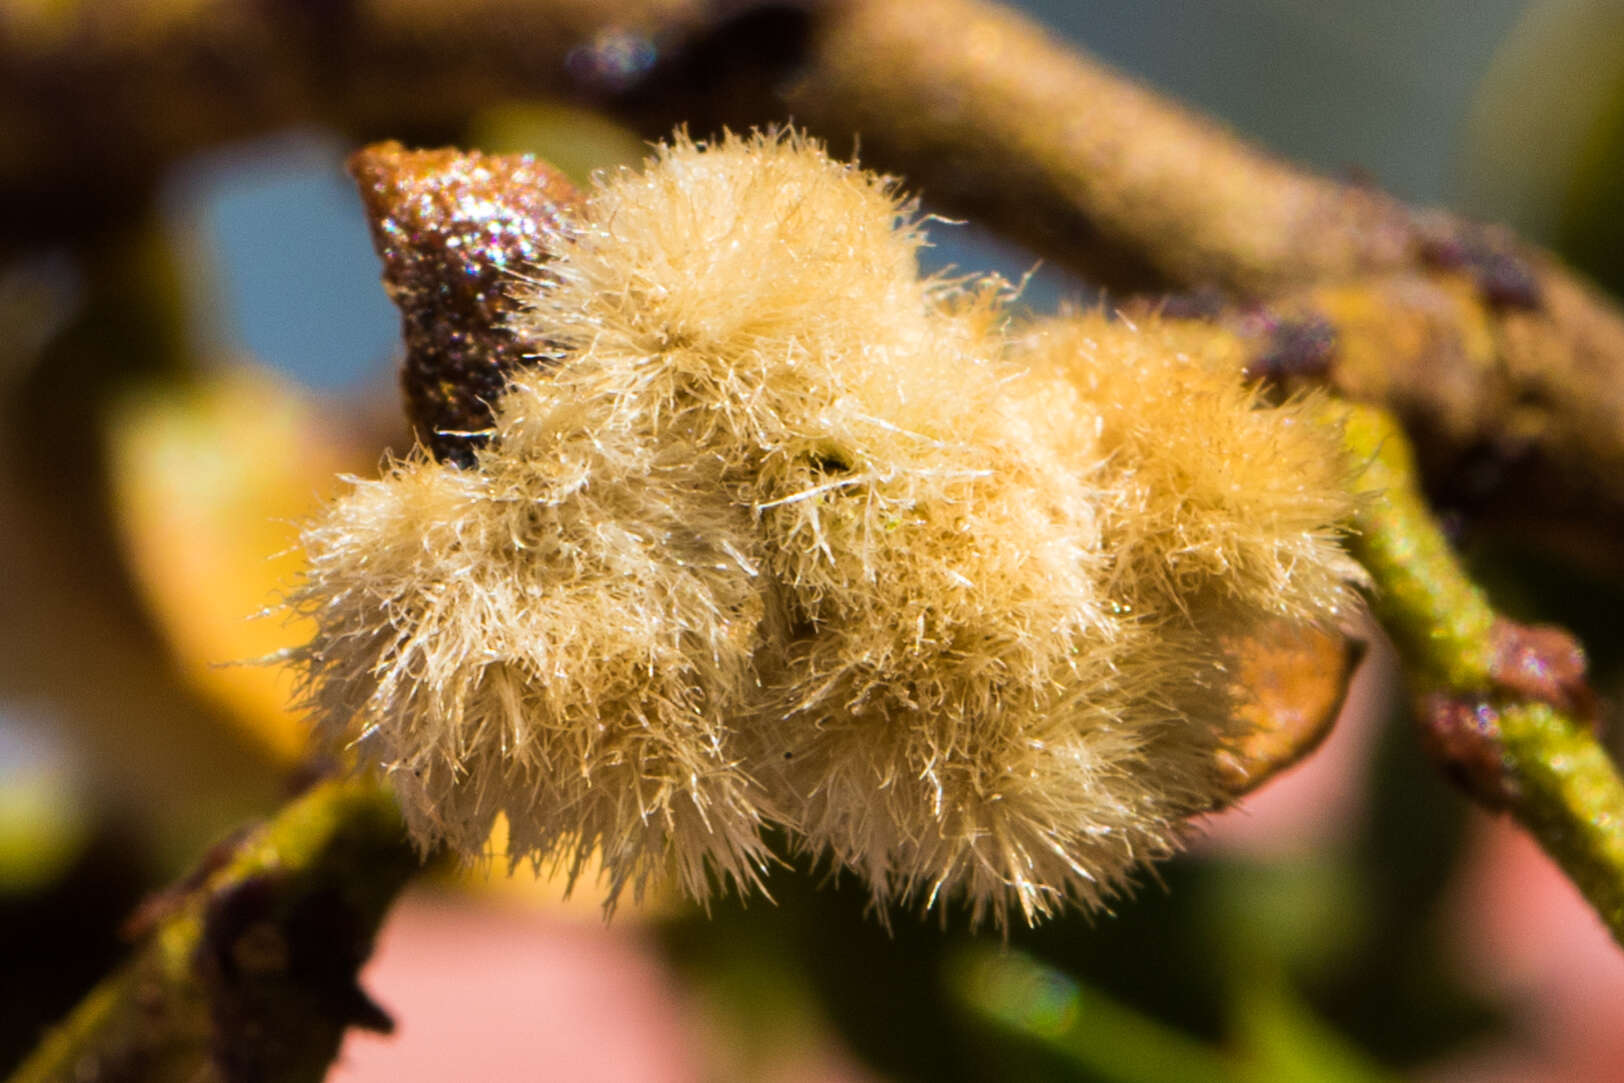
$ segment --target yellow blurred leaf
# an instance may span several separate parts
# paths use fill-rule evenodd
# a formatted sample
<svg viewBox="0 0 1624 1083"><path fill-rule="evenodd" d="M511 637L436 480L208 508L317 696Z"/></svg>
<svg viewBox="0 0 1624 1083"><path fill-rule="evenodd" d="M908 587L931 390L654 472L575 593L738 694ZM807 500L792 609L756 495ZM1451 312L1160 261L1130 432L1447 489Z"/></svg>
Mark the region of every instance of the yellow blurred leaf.
<svg viewBox="0 0 1624 1083"><path fill-rule="evenodd" d="M302 561L296 547L299 522L336 490L338 473L367 465L333 435L334 424L290 386L265 371L237 366L191 384L150 387L116 403L108 428L109 478L116 522L134 580L186 677L283 762L296 761L307 744L306 726L291 707L293 676L282 666L249 663L309 637L304 622L265 612L296 577Z"/></svg>

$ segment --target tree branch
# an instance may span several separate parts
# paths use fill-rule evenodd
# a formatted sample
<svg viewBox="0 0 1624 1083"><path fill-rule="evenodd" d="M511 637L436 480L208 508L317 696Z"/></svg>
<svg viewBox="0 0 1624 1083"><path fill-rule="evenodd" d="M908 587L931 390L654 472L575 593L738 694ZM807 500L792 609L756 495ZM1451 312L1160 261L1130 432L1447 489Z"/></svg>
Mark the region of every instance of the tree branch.
<svg viewBox="0 0 1624 1083"><path fill-rule="evenodd" d="M1344 427L1348 449L1364 466L1358 485L1366 494L1353 549L1375 580L1375 609L1398 646L1412 680L1424 740L1443 765L1486 807L1511 811L1577 885L1619 942L1624 943L1624 783L1594 733L1594 700L1584 682L1582 655L1567 634L1548 628L1525 629L1497 615L1481 590L1468 578L1433 519L1417 487L1413 461L1400 428L1380 410L1354 406Z"/></svg>
<svg viewBox="0 0 1624 1083"><path fill-rule="evenodd" d="M1196 309L1191 334L1197 349L1228 354L1255 372L1291 383L1327 383L1346 397L1386 405L1399 416L1415 445L1434 502L1563 551L1607 575L1624 576L1618 539L1624 532L1624 376L1612 359L1624 357L1624 322L1602 297L1547 258L1539 258L1525 284L1538 295L1538 304L1498 301L1489 267L1467 265L1369 275L1300 287L1258 304L1238 304L1215 295L1127 303L1129 314L1160 310L1175 317Z"/></svg>
<svg viewBox="0 0 1624 1083"><path fill-rule="evenodd" d="M814 22L808 58L783 95L790 114L834 138L860 132L864 157L986 222L1073 266L1097 239L1128 253L1171 283L1217 283L1245 293L1268 293L1291 284L1404 265L1412 256L1414 237L1407 208L1370 188L1341 184L1303 172L1250 146L1216 123L1185 109L1054 39L1024 16L982 0L868 0L831 6Z"/></svg>
<svg viewBox="0 0 1624 1083"><path fill-rule="evenodd" d="M1624 521L1624 317L1549 256L1437 213L1419 213L1366 186L1339 183L1297 170L1049 37L1029 21L985 0L841 0L712 4L697 0L485 0L474 6L419 0L330 5L135 0L115 5L0 5L1 232L17 245L128 217L168 160L211 143L294 123L329 123L357 136L452 141L473 111L509 96L562 96L608 108L655 136L686 120L699 132L723 122L741 126L794 119L843 147L859 136L867 164L902 174L943 209L969 214L1115 289L1216 287L1231 295L1326 311L1348 343L1329 375L1347 393L1394 406L1422 440L1423 464L1432 490L1456 494L1490 472L1493 491L1466 495L1505 517L1574 523L1605 562ZM1473 298L1455 288L1463 273L1478 287ZM1358 351L1357 342L1373 338L1389 348Z"/></svg>
<svg viewBox="0 0 1624 1083"><path fill-rule="evenodd" d="M11 1083L93 1079L124 1079L274 1083L322 1080L348 1025L389 1030L389 1018L360 991L355 979L389 904L419 866L391 796L373 782L329 780L283 808L271 821L223 843L190 877L136 915L145 937L136 956L94 990L16 1071Z"/></svg>

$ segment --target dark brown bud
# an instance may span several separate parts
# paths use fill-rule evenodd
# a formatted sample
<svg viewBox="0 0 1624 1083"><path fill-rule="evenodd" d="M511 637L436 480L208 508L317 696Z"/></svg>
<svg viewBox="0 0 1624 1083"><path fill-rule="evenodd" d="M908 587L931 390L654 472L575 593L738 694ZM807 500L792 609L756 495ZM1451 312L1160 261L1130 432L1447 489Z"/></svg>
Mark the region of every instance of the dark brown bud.
<svg viewBox="0 0 1624 1083"><path fill-rule="evenodd" d="M1421 259L1424 263L1445 270L1466 272L1471 275L1484 301L1494 309L1538 310L1543 304L1542 289L1534 269L1514 238L1503 230L1459 221L1444 216L1422 222L1419 230Z"/></svg>
<svg viewBox="0 0 1624 1083"><path fill-rule="evenodd" d="M1329 320L1317 314L1270 320L1260 348L1246 368L1249 378L1281 381L1295 377L1321 377L1329 371L1337 349L1337 330Z"/></svg>
<svg viewBox="0 0 1624 1083"><path fill-rule="evenodd" d="M419 438L437 458L468 467L491 419L491 409L514 370L534 361L508 328L511 287L523 276L535 276L548 258L548 248L582 200L581 192L557 170L531 156L491 156L451 149L409 151L396 142L368 146L350 159L349 168L359 186L377 250L383 262L385 288L401 312L406 353L402 379L407 414Z"/></svg>
<svg viewBox="0 0 1624 1083"><path fill-rule="evenodd" d="M1423 746L1444 773L1469 793L1478 803L1492 810L1508 809L1516 805L1521 795L1515 776L1508 769L1503 748L1499 709L1489 700L1443 693L1432 693L1420 697L1416 712Z"/></svg>
<svg viewBox="0 0 1624 1083"><path fill-rule="evenodd" d="M1586 657L1582 646L1570 633L1558 627L1546 625L1525 625L1501 618L1493 628L1494 658L1490 675L1500 688L1519 697L1538 700L1589 723L1594 728L1600 728L1600 701L1588 682Z"/></svg>

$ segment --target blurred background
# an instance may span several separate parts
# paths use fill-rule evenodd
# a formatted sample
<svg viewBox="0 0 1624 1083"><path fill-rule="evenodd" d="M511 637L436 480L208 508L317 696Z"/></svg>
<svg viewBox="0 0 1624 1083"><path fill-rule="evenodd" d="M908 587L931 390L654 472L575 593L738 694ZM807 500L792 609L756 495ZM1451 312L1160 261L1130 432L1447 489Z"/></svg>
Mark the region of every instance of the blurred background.
<svg viewBox="0 0 1624 1083"><path fill-rule="evenodd" d="M1377 647L1331 740L1306 763L1225 817L1111 914L1067 918L1008 938L899 913L887 932L854 885L789 869L771 878L776 904L720 902L706 915L665 897L602 922L588 889L563 902L561 885L491 871L440 875L413 889L390 918L364 984L397 1018L395 1037L353 1037L333 1075L345 1081L482 1078L626 1081L956 1079L1616 1080L1624 1077L1624 958L1574 892L1520 832L1473 809L1426 764L1406 722L1390 659ZM301 128L176 162L149 235L92 268L51 247L25 249L0 274L0 920L0 1072L125 954L118 928L144 894L174 878L231 825L275 807L304 748L302 722L286 708L291 682L273 666L241 664L300 640L301 630L264 611L297 572L296 523L336 489L339 472L372 473L385 449L407 447L393 386L399 337L335 133ZM1139 2L1026 3L1058 33L1285 155L1325 172L1367 177L1402 197L1516 225L1619 294L1624 284L1624 0L1254 0ZM1510 613L1567 623L1591 646L1599 689L1619 700L1621 584L1594 581L1529 551L1512 552L1460 523L1460 543ZM642 143L603 118L549 102L511 101L469 117L465 142L491 150L535 150L577 175L642 157ZM932 260L1020 279L1034 259L969 225L934 225ZM1086 295L1086 285L1039 267L1026 293L1035 308ZM107 277L137 285L106 301Z"/></svg>

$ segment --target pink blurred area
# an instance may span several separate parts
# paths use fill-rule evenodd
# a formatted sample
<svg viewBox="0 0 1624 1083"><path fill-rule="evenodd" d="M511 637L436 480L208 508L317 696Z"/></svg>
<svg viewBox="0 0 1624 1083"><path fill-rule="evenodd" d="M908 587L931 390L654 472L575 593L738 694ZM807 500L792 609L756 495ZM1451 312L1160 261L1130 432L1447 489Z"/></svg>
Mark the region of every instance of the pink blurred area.
<svg viewBox="0 0 1624 1083"><path fill-rule="evenodd" d="M352 1032L329 1079L333 1083L443 1083L450 1080L522 1081L541 1080L587 1083L689 1083L706 1077L679 987L642 934L634 926L526 910L467 898L421 893L408 895L392 914L362 978L365 989L397 1020L392 1037Z"/></svg>
<svg viewBox="0 0 1624 1083"><path fill-rule="evenodd" d="M392 913L362 978L363 986L397 1021L392 1036L351 1032L329 1077L330 1083L436 1083L465 1080L588 1083L679 1083L738 1080L753 1083L860 1083L869 1078L828 1033L791 1029L778 1034L765 1057L731 1028L738 1022L717 1014L716 1005L678 983L637 918L607 924L577 908L516 904L477 895L419 891L408 894Z"/></svg>
<svg viewBox="0 0 1624 1083"><path fill-rule="evenodd" d="M1575 887L1522 829L1509 819L1475 812L1467 856L1445 913L1443 931L1467 979L1503 1005L1510 1020L1511 1036L1438 1066L1423 1077L1429 1083L1617 1083L1624 1078L1624 954Z"/></svg>

